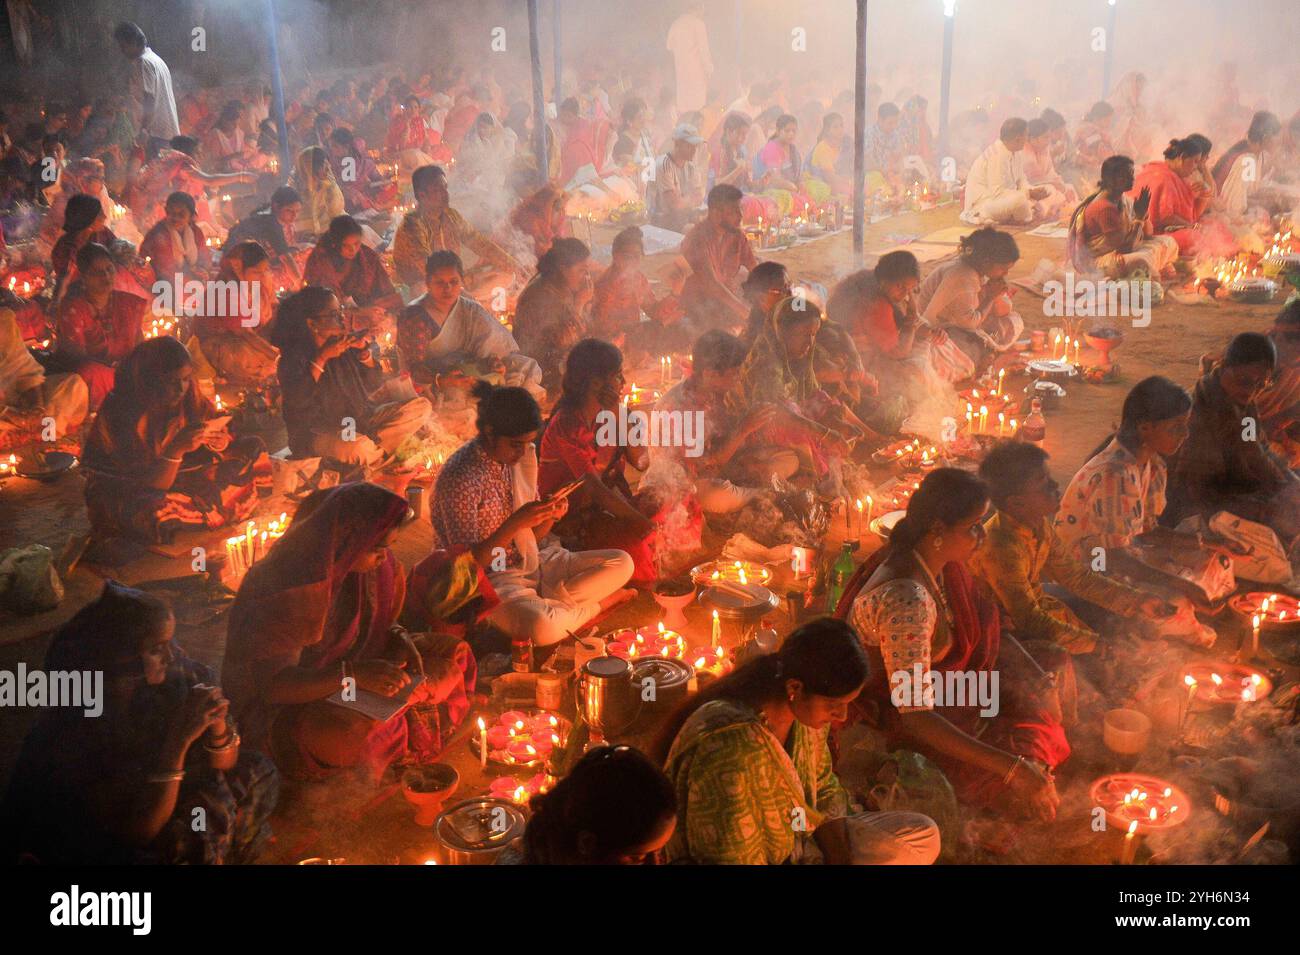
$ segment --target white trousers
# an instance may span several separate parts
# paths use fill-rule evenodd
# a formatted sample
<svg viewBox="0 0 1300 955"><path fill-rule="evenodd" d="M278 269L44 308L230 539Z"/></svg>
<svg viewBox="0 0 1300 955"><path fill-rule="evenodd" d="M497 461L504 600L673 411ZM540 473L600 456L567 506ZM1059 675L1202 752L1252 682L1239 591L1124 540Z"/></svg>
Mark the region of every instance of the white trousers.
<svg viewBox="0 0 1300 955"><path fill-rule="evenodd" d="M600 601L622 588L633 574L633 560L622 550L568 551L556 542L540 550L538 571L530 575L513 570L489 573L489 579L502 602L489 614L488 621L510 635L528 634L535 646L548 646L559 642L584 625L600 612Z"/></svg>

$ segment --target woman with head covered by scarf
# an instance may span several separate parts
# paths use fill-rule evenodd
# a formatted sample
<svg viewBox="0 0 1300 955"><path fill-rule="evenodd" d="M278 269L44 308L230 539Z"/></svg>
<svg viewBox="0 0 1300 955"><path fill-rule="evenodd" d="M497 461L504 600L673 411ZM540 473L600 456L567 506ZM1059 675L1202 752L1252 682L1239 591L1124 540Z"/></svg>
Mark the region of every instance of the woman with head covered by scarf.
<svg viewBox="0 0 1300 955"><path fill-rule="evenodd" d="M288 532L246 575L231 611L223 673L235 713L251 746L272 754L286 775L319 779L336 770L357 767L377 779L391 762L403 757L433 758L445 738L440 719L430 719L429 707L447 701L453 721L467 712L466 683L472 689L472 659L462 641L416 637L410 641L393 627L404 604L406 585L402 567L390 548L409 512L404 499L374 484L351 483L314 493L303 502ZM408 693L411 706L382 721L337 704L345 684L386 698ZM408 688L422 667L425 676L413 690Z"/></svg>

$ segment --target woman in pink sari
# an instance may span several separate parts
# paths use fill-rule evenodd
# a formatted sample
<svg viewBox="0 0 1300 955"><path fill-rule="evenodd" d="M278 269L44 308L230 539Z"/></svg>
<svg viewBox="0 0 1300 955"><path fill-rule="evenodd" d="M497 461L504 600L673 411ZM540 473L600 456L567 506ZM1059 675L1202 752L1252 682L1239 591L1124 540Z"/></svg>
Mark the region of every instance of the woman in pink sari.
<svg viewBox="0 0 1300 955"><path fill-rule="evenodd" d="M1172 236L1178 244L1180 257L1190 258L1202 255L1221 257L1232 254L1237 245L1230 230L1221 221L1205 219L1205 213L1213 198L1213 193L1203 185L1203 180L1196 175L1209 149L1200 147L1204 137L1191 136L1184 139L1173 139L1164 151L1164 160L1147 163L1136 176L1134 186L1127 195L1135 199L1146 188L1150 194L1149 216L1154 234Z"/></svg>

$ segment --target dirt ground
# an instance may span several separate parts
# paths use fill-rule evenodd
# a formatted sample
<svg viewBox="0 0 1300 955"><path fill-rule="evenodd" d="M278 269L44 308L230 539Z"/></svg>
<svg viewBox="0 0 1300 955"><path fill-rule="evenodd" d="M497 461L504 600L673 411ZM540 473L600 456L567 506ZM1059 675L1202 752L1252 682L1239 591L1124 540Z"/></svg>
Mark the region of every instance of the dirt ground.
<svg viewBox="0 0 1300 955"><path fill-rule="evenodd" d="M1201 354L1219 349L1238 331L1267 329L1280 304L1249 306L1213 302L1187 306L1168 301L1155 308L1148 328L1125 328L1125 340L1114 356L1121 370L1118 382L1100 385L1074 384L1059 408L1049 413L1046 443L1055 475L1063 485L1116 423L1127 387L1155 372L1192 386ZM348 854L354 861L420 861L429 843L428 830L417 830L395 785L376 791L302 793L306 813L284 821L271 859L287 862L308 855ZM69 540L88 531L79 477L75 473L49 485L15 477L0 488L0 549L40 542L60 554ZM59 609L29 618L0 617L0 669L12 670L20 660L37 667L44 658L50 631L96 594L102 582L101 574L82 565L65 580L67 595ZM786 263L796 278L829 286L852 269L851 233L843 232L766 256ZM955 205L875 222L867 228L867 259L898 242L958 225ZM194 657L219 668L224 644L224 616L205 619L200 607L178 622L177 639ZM150 554L112 572L129 584L190 575L188 549L182 558ZM26 710L9 710L0 725L0 789L6 785L17 750L34 714ZM1042 259L1061 260L1064 241L1018 234L1022 257L1011 279L1026 277ZM468 797L487 787L464 743L449 746L447 758L463 771L459 794ZM408 567L429 551L432 531L426 524L407 527L397 545L398 554ZM649 595L643 594L602 621L609 626L653 621L660 616ZM1042 315L1040 300L1022 290L1015 305L1030 329L1060 324ZM1091 850L1074 853L1066 847L1075 841L1066 835L1054 861L1089 861ZM653 278L665 274L673 257L661 255L648 258L645 269ZM693 606L691 631L707 632L702 610ZM614 229L596 229L595 244L607 246ZM330 805L330 824L316 823L315 809ZM279 502L268 502L258 517L279 514ZM1084 364L1095 364L1097 355L1084 349ZM187 547L207 541L184 541Z"/></svg>

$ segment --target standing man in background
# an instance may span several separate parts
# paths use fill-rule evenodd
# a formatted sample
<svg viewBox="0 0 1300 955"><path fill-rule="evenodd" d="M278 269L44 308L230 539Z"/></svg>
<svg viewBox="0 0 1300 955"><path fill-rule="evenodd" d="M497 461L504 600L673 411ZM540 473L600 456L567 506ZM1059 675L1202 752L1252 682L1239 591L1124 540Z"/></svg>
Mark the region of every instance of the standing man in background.
<svg viewBox="0 0 1300 955"><path fill-rule="evenodd" d="M678 116L694 111L702 110L706 104L709 81L714 69L709 49L707 28L702 17L703 4L696 2L672 23L668 32L666 46L674 57L676 77L676 104Z"/></svg>
<svg viewBox="0 0 1300 955"><path fill-rule="evenodd" d="M114 37L122 53L131 63L128 85L132 114L137 119L141 143L145 144L147 157L156 153L158 149L167 146L173 137L180 135L176 103L173 92L170 71L167 65L148 45L146 35L134 22L124 21L115 28Z"/></svg>

